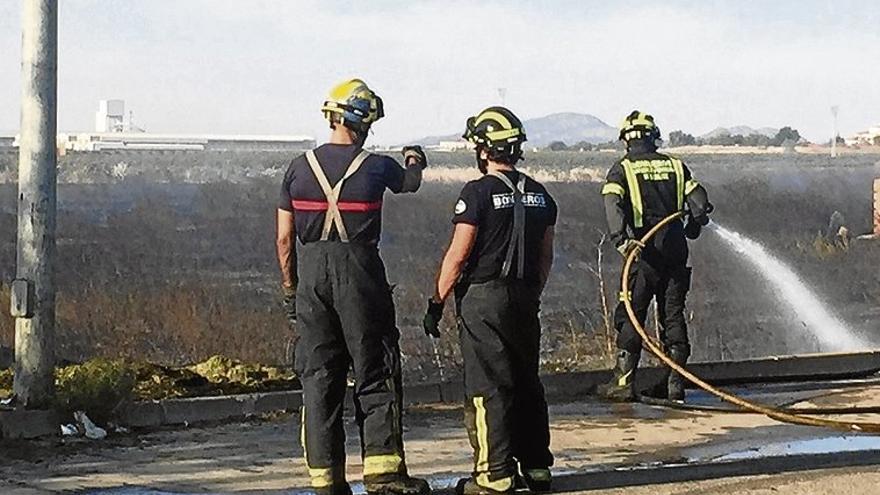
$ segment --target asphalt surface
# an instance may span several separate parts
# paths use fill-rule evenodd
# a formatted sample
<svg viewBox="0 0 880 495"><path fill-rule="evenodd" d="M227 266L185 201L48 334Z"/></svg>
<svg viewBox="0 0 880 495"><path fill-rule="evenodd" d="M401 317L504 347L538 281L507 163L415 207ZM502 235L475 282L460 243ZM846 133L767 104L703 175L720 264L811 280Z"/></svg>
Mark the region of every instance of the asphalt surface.
<svg viewBox="0 0 880 495"><path fill-rule="evenodd" d="M880 493L880 437L845 434L822 429L781 424L760 415L677 410L642 404L613 405L586 398L580 402L551 405L555 485L558 492L603 494L790 493ZM288 415L245 422L137 432L94 442L78 439L0 444L0 493L18 495L57 493L152 495L210 493L252 493L285 494L305 492L308 480L297 439L298 415ZM462 409L452 406L410 408L405 421L408 464L413 475L428 477L436 490L447 493L456 480L470 471L471 453L462 424ZM799 407L823 407L847 405L873 405L880 386L868 381L794 385L784 384L738 388L737 393L770 404L794 403ZM362 491L356 429L348 418L348 477L356 491ZM712 405L715 400L701 393L691 393L689 402ZM858 419L880 421L880 415L864 415Z"/></svg>

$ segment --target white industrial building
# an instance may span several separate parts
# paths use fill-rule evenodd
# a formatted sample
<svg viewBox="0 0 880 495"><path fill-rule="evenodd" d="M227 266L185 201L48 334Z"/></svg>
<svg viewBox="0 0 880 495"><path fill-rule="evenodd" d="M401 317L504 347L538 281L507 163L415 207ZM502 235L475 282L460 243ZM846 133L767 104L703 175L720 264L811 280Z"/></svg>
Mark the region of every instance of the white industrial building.
<svg viewBox="0 0 880 495"><path fill-rule="evenodd" d="M865 145L880 145L880 124L867 128L869 129L865 131L857 133L854 135L845 139L845 143L852 146Z"/></svg>
<svg viewBox="0 0 880 495"><path fill-rule="evenodd" d="M59 147L69 151L137 150L200 151L300 151L315 147L315 139L305 136L253 135L210 135L160 134L129 132L112 132L110 133L91 133L59 134Z"/></svg>
<svg viewBox="0 0 880 495"><path fill-rule="evenodd" d="M316 143L314 138L308 136L286 135L228 135L206 134L160 134L148 133L133 124L130 113L127 120L125 113L125 101L117 99L100 101L95 116L95 131L79 133L59 133L57 144L60 152L87 152L113 150L210 151L303 151L314 147ZM0 149L5 145L18 147L18 136L7 143L0 137Z"/></svg>
<svg viewBox="0 0 880 495"><path fill-rule="evenodd" d="M125 123L125 106L123 100L114 99L112 100L101 100L99 103L99 108L96 113L95 124L95 131L99 133L103 133L124 132L128 130Z"/></svg>

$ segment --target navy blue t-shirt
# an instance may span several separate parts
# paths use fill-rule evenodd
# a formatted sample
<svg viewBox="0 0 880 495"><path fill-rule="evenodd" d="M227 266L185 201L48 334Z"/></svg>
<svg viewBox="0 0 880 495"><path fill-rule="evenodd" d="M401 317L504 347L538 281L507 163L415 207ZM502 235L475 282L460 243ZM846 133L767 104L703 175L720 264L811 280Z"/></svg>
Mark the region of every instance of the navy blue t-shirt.
<svg viewBox="0 0 880 495"><path fill-rule="evenodd" d="M357 172L345 181L340 193L340 208L350 242L372 244L378 243L381 231L381 207L385 189L398 193L402 190L405 171L395 159L384 155L370 154ZM303 154L292 160L284 177L278 208L294 212L296 233L301 243L320 241L326 213L326 197ZM356 145L327 144L320 146L313 151L331 186L335 185L343 176L351 163L362 149ZM339 235L334 227L328 240L339 241Z"/></svg>
<svg viewBox="0 0 880 495"><path fill-rule="evenodd" d="M481 283L498 278L502 272L513 228L513 193L500 179L486 174L482 178L467 183L462 190L455 207L453 223L467 223L478 227L477 237L464 271L465 279L472 283ZM543 185L526 176L524 201L526 207L524 280L529 283L537 283L540 277L538 262L541 243L548 227L555 225L557 218L557 204ZM503 171L514 185L518 180L517 172Z"/></svg>

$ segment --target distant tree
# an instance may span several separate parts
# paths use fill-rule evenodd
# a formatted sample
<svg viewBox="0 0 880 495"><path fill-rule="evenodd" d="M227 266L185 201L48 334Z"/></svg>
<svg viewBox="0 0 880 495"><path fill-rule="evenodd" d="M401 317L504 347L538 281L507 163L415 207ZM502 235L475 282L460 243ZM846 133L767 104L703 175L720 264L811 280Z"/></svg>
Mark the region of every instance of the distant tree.
<svg viewBox="0 0 880 495"><path fill-rule="evenodd" d="M835 139L836 139L836 144L841 145L845 145L845 139L843 138L839 135L837 135Z"/></svg>
<svg viewBox="0 0 880 495"><path fill-rule="evenodd" d="M875 136L873 139L873 145L878 146L880 146L880 136Z"/></svg>
<svg viewBox="0 0 880 495"><path fill-rule="evenodd" d="M747 146L760 147L765 147L770 145L771 138L765 135L753 133L745 137L743 144Z"/></svg>
<svg viewBox="0 0 880 495"><path fill-rule="evenodd" d="M787 126L780 129L777 133L771 140L771 145L774 146L793 145L801 141L802 139L798 131L788 126Z"/></svg>
<svg viewBox="0 0 880 495"><path fill-rule="evenodd" d="M570 147L572 149L578 150L581 151L589 151L593 150L593 144L587 141L581 141Z"/></svg>
<svg viewBox="0 0 880 495"><path fill-rule="evenodd" d="M686 133L680 130L676 130L669 133L668 138L669 147L689 146L696 145L697 141L693 135Z"/></svg>
<svg viewBox="0 0 880 495"><path fill-rule="evenodd" d="M548 150L553 151L564 151L568 149L568 146L562 141L552 141L547 147Z"/></svg>
<svg viewBox="0 0 880 495"><path fill-rule="evenodd" d="M621 150L625 149L623 142L619 140L613 140L603 143L597 144L594 149L598 151L605 150Z"/></svg>
<svg viewBox="0 0 880 495"><path fill-rule="evenodd" d="M716 146L731 146L735 144L735 140L733 136L728 133L724 133L711 137L705 140L705 144Z"/></svg>

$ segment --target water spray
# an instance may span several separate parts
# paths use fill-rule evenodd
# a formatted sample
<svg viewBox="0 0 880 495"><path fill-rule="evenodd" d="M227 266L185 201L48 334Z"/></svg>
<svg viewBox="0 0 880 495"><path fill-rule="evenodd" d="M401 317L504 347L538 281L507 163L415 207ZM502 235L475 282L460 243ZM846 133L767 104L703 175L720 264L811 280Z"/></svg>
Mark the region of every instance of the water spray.
<svg viewBox="0 0 880 495"><path fill-rule="evenodd" d="M644 346L674 371L679 373L697 386L709 393L746 411L762 414L778 421L793 424L831 428L837 430L873 433L880 433L880 423L862 422L852 422L820 418L794 413L789 410L783 410L749 401L715 387L695 375L671 359L662 349L660 344L648 334L636 315L632 306L631 294L625 289L622 293L622 301L628 316L634 328L643 340ZM662 220L647 232L639 241L645 246L658 232L669 224L682 218L684 212L676 212ZM629 282L632 266L641 253L641 248L635 248L626 258L622 273L622 287L629 287Z"/></svg>
<svg viewBox="0 0 880 495"><path fill-rule="evenodd" d="M787 305L808 330L814 334L825 348L834 351L850 351L870 348L869 344L858 337L835 315L828 310L822 302L792 270L783 262L769 253L762 245L736 232L731 231L716 223L710 223L707 227L714 232L735 251L740 254L754 266L774 288L779 300Z"/></svg>

